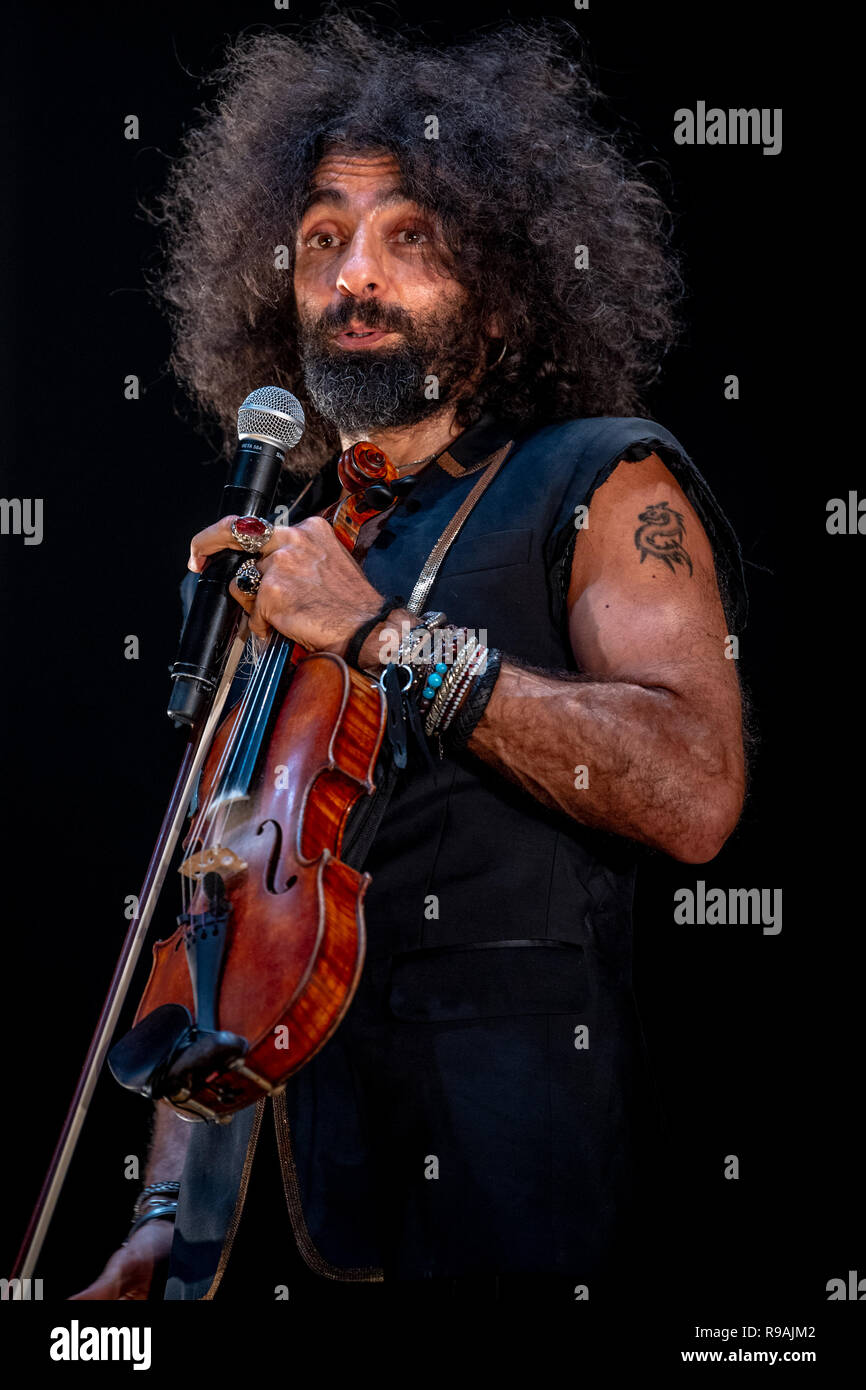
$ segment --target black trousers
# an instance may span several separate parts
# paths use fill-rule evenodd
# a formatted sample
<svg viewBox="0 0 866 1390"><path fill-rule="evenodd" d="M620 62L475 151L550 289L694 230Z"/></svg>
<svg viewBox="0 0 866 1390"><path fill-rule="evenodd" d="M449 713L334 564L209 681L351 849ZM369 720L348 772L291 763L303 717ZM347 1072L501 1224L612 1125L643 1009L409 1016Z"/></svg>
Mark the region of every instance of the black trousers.
<svg viewBox="0 0 866 1390"><path fill-rule="evenodd" d="M581 1301L573 1279L560 1275L490 1275L405 1281L384 1279L376 1282L346 1281L323 1277L309 1268L297 1249L283 1191L276 1140L272 1126L264 1124L258 1141L245 1206L225 1272L213 1301L271 1303L281 1297L296 1307L359 1308L501 1305L564 1309ZM610 1271L595 1279L589 1292L594 1308L622 1309L631 1291L640 1290L642 1299L646 1298L647 1280L644 1267L651 1267L654 1281L658 1276L659 1240L644 1222L627 1249L620 1249L611 1256Z"/></svg>

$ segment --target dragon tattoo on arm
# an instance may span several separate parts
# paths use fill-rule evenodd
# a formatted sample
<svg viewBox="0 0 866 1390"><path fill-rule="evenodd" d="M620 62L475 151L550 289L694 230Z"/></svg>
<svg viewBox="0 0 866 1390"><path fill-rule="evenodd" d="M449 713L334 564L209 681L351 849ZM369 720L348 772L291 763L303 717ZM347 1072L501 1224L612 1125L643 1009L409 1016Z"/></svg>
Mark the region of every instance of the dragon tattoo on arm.
<svg viewBox="0 0 866 1390"><path fill-rule="evenodd" d="M648 557L663 561L675 574L677 566L687 566L689 575L693 575L693 567L689 554L681 543L686 529L683 515L671 508L667 501L661 501L649 506L638 515L642 525L636 530L634 538L636 547L639 551L641 564Z"/></svg>

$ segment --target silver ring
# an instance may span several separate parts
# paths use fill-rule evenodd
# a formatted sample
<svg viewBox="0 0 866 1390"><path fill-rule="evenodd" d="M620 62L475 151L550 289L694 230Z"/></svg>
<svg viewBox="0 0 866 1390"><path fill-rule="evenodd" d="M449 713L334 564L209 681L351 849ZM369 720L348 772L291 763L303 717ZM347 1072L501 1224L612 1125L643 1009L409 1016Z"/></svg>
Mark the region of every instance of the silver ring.
<svg viewBox="0 0 866 1390"><path fill-rule="evenodd" d="M262 549L270 540L273 534L273 527L263 518L247 515L235 519L231 524L231 534L236 543L249 553L254 554L260 553Z"/></svg>
<svg viewBox="0 0 866 1390"><path fill-rule="evenodd" d="M402 663L398 664L394 663L397 670L406 670L408 678L406 685L402 689L401 693L406 693L412 685L415 678L415 674L411 668ZM384 682L387 666L380 675L378 683L383 692L386 694Z"/></svg>
<svg viewBox="0 0 866 1390"><path fill-rule="evenodd" d="M262 576L256 565L255 560L251 558L242 562L235 575L235 581L239 590L246 595L254 596L258 591L261 582Z"/></svg>

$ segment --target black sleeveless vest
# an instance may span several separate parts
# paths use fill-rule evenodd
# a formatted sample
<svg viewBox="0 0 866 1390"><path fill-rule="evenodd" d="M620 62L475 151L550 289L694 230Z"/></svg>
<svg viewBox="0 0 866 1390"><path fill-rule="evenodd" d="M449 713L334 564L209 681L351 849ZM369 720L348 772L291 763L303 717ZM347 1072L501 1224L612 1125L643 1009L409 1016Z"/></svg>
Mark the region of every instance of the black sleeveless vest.
<svg viewBox="0 0 866 1390"><path fill-rule="evenodd" d="M367 956L357 996L335 1037L289 1084L283 1097L259 1104L264 1124L277 1123L284 1187L299 1250L310 1268L329 1278L355 1280L547 1272L587 1280L609 1260L630 1208L641 1037L631 990L631 917L636 847L624 838L596 833L545 807L468 753L438 761L435 776L417 759L394 793L364 866L374 877L366 898ZM522 438L476 506L441 567L424 607L445 610L450 621L486 632L486 643L540 668L575 671L564 609L576 530L575 514L622 459L657 452L679 481L708 531L732 631L740 631L746 615L740 546L707 485L674 436L650 420L600 417L549 425ZM196 1126L185 1170L166 1298L210 1298L250 1170L249 1136L257 1117L247 1110L226 1126ZM473 467L515 433L489 416L460 436L448 452L467 473L458 477L433 464L423 471L410 498L396 507L363 564L377 591L407 598L434 543L480 475ZM319 511L335 486L334 460L305 495L304 515ZM583 761L578 747L561 750L575 767Z"/></svg>

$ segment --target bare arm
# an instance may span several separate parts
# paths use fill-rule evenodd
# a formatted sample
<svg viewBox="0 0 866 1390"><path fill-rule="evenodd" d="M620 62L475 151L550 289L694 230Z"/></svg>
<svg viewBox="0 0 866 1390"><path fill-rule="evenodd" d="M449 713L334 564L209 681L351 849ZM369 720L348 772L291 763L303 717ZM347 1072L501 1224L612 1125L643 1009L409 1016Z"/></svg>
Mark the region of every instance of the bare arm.
<svg viewBox="0 0 866 1390"><path fill-rule="evenodd" d="M633 838L687 862L704 862L716 855L738 820L744 795L744 766L739 685L734 662L725 658L726 623L716 581L710 544L697 516L662 460L653 454L639 463L621 463L592 497L588 526L577 535L568 598L570 642L582 675L540 671L504 660L489 704L470 741L469 750L543 802L586 824ZM361 660L375 659L378 629L365 644ZM391 614L390 627L403 615Z"/></svg>
<svg viewBox="0 0 866 1390"><path fill-rule="evenodd" d="M168 1257L173 1237L173 1224L166 1219L156 1218L145 1223L112 1255L96 1280L72 1297L71 1301L147 1300L155 1272ZM193 1124L182 1120L167 1104L160 1102L155 1107L154 1127L144 1185L157 1181L180 1181Z"/></svg>
<svg viewBox="0 0 866 1390"><path fill-rule="evenodd" d="M194 1125L184 1120L166 1103L158 1102L155 1107L153 1131L145 1178L145 1185L162 1181L180 1181L191 1135Z"/></svg>
<svg viewBox="0 0 866 1390"><path fill-rule="evenodd" d="M468 747L542 800L583 823L619 833L663 850L680 860L701 863L715 856L738 821L744 794L744 763L739 685L734 661L725 657L726 622L716 582L710 545L700 521L667 468L654 454L639 463L621 463L592 499L588 527L577 536L568 597L570 644L585 679L542 673L505 663L490 701Z"/></svg>

